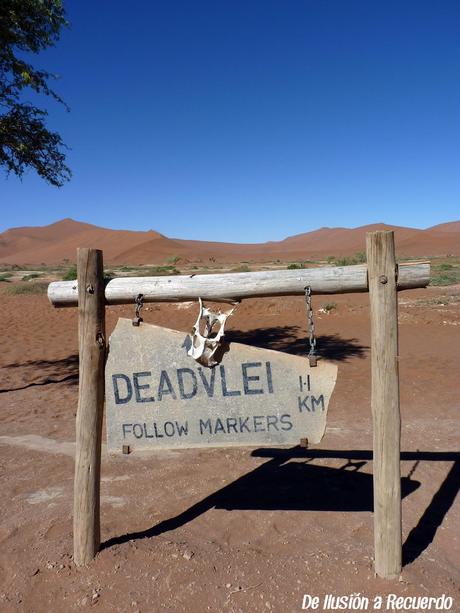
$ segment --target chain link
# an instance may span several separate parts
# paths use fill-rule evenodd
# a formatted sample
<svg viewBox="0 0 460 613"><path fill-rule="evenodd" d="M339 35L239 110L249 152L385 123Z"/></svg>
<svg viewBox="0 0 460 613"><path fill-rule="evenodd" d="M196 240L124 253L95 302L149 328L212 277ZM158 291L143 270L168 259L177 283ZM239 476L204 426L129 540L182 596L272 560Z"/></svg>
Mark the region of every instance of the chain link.
<svg viewBox="0 0 460 613"><path fill-rule="evenodd" d="M309 359L314 360L316 357L316 345L315 326L313 316L312 302L311 297L312 293L310 285L305 288L305 298L307 310L308 321L308 325L309 341L310 349L308 355Z"/></svg>
<svg viewBox="0 0 460 613"><path fill-rule="evenodd" d="M135 300L136 306L136 317L140 317L140 312L143 306L143 294L139 294Z"/></svg>
<svg viewBox="0 0 460 613"><path fill-rule="evenodd" d="M135 302L136 306L134 319L132 321L133 326L134 326L138 327L143 320L143 319L140 314L140 312L143 306L143 294L140 294L136 297Z"/></svg>

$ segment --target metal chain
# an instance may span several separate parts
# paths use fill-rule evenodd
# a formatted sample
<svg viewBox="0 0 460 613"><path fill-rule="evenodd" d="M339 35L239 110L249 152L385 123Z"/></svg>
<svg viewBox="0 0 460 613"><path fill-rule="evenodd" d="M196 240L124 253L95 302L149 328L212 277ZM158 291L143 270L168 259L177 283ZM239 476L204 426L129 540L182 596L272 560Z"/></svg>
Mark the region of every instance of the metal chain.
<svg viewBox="0 0 460 613"><path fill-rule="evenodd" d="M133 326L134 326L138 327L143 320L143 319L140 314L140 312L143 306L143 294L139 294L136 298L135 301L136 307L135 312L135 316L132 321Z"/></svg>
<svg viewBox="0 0 460 613"><path fill-rule="evenodd" d="M316 366L317 357L316 350L316 345L315 326L313 317L313 313L311 296L312 294L311 287L308 285L305 289L305 298L307 310L308 321L308 325L309 341L310 349L308 355L310 366Z"/></svg>

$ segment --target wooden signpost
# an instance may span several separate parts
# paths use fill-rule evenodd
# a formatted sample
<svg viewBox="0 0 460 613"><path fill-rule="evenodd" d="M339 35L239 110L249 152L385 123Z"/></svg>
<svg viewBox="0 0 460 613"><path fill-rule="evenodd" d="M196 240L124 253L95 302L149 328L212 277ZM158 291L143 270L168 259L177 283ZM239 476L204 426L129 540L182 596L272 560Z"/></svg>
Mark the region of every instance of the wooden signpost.
<svg viewBox="0 0 460 613"><path fill-rule="evenodd" d="M114 452L172 447L284 444L297 443L301 436L318 443L324 433L328 403L335 383L337 367L321 359L313 369L305 358L234 344L227 348L220 363L212 369L200 366L186 354L185 334L142 323L137 329L129 320L120 320L111 338L109 355L104 375L105 352L104 305L133 303L141 293L145 302L202 299L227 301L255 297L304 294L307 285L313 294L332 294L369 291L371 308L372 368L372 407L374 442L374 529L376 574L385 578L397 578L401 571L400 415L399 404L397 290L424 287L430 282L429 263L396 264L393 232L375 232L367 235L367 265L218 275L197 275L153 278L121 278L110 281L104 291L102 252L94 249L78 249L78 281L50 283L48 297L54 306L78 306L80 365L79 398L77 417L74 505L74 562L83 566L96 555L100 544L99 490L103 400L105 391L109 451Z"/></svg>
<svg viewBox="0 0 460 613"><path fill-rule="evenodd" d="M79 249L77 259L79 286L79 397L76 424L76 450L74 492L74 516L73 520L74 538L74 560L77 565L83 565L90 561L98 552L100 544L100 472L102 425L104 397L105 327L105 314L102 252L95 250Z"/></svg>
<svg viewBox="0 0 460 613"><path fill-rule="evenodd" d="M378 575L387 578L396 578L401 573L402 559L401 485L400 472L400 439L401 427L399 395L398 344L398 317L396 284L397 271L393 233L376 232L367 236L367 254L369 282L371 328L371 358L372 366L371 400L373 423L374 522L375 571Z"/></svg>

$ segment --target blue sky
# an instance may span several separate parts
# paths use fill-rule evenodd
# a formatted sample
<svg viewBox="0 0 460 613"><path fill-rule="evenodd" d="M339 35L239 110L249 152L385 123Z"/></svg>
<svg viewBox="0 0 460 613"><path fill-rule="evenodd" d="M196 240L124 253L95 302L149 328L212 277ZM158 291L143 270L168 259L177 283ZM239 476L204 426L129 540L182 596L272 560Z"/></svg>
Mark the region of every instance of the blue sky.
<svg viewBox="0 0 460 613"><path fill-rule="evenodd" d="M49 102L49 127L60 132L70 148L68 160L74 179L62 189L52 188L30 172L21 180L0 174L0 232L12 226L43 225L68 217L112 228L154 229L172 237L242 242L276 240L323 226L352 227L378 221L421 228L460 218L459 144L460 140L460 3L456 0L365 0L211 1L127 2L104 0L96 3L67 0L65 4L71 25L54 48L33 59L35 63L61 75L55 87L71 108L70 113Z"/></svg>

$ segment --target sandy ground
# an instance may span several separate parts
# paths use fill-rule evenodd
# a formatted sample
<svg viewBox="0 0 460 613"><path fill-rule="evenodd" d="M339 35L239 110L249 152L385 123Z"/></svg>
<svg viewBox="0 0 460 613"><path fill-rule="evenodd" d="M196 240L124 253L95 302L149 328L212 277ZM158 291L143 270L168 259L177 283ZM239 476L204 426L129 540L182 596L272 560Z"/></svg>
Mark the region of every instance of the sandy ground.
<svg viewBox="0 0 460 613"><path fill-rule="evenodd" d="M373 577L372 454L368 295L314 297L316 311L328 301L338 305L330 314L316 313L320 352L339 365L338 382L329 408L328 427L322 443L313 449L215 449L172 451L115 457L102 453L102 551L87 568L76 568L72 562L72 516L74 429L78 387L77 316L75 309L54 310L43 296L0 296L0 474L1 482L0 611L66 612L82 610L160 612L288 612L301 610L303 594L344 596L357 592L372 599L375 595L439 596L444 593L456 599L452 611L460 611L459 578L459 507L454 504L460 478L458 440L460 313L459 286L400 292L400 371L401 377L404 568L400 581L388 582ZM234 340L300 354L305 351L305 313L302 298L246 301L228 323ZM146 321L188 331L196 316L196 305L150 306L143 312ZM112 307L107 311L109 331L120 315L132 317L132 307Z"/></svg>

